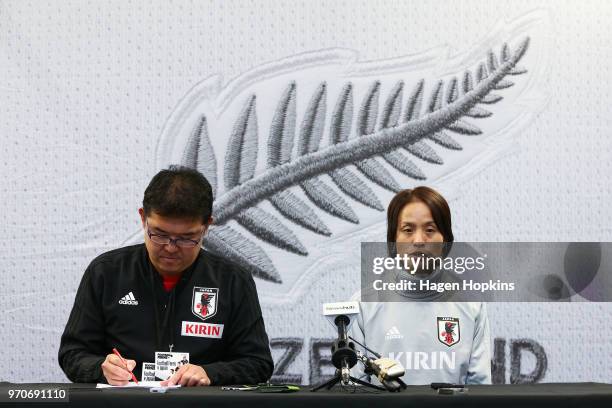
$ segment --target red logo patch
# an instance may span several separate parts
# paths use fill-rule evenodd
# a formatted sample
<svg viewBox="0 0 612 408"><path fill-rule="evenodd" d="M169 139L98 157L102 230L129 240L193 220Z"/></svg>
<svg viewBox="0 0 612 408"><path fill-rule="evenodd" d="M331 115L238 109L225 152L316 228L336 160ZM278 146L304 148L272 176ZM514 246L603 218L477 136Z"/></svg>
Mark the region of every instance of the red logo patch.
<svg viewBox="0 0 612 408"><path fill-rule="evenodd" d="M437 322L438 340L442 343L449 347L456 344L460 341L460 327L458 318L448 317L437 317Z"/></svg>
<svg viewBox="0 0 612 408"><path fill-rule="evenodd" d="M192 313L202 320L206 320L213 316L217 313L218 299L219 292L218 288L195 287L193 288L192 309Z"/></svg>

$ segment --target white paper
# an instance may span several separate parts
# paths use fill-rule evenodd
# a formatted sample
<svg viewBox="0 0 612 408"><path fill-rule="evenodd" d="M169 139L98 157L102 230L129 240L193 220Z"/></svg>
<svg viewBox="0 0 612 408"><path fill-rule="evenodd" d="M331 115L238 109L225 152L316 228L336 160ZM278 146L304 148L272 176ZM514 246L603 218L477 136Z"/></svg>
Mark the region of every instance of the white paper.
<svg viewBox="0 0 612 408"><path fill-rule="evenodd" d="M129 382L128 384L119 386L120 385L113 385L98 383L96 388L177 388L181 385L166 386L162 386L160 381L148 381L144 382L142 381L137 384L133 382Z"/></svg>
<svg viewBox="0 0 612 408"><path fill-rule="evenodd" d="M155 363L143 362L142 365L142 369L141 382L154 381L156 380L155 375L156 367Z"/></svg>
<svg viewBox="0 0 612 408"><path fill-rule="evenodd" d="M183 352L155 352L155 377L160 380L167 380L178 371L181 366L189 363L189 353Z"/></svg>

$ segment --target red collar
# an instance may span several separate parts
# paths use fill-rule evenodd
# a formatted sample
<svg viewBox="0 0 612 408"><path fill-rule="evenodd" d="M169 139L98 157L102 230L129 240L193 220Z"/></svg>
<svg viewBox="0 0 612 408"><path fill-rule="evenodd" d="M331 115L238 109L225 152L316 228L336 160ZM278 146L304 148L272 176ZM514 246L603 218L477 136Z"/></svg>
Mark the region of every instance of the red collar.
<svg viewBox="0 0 612 408"><path fill-rule="evenodd" d="M162 276L163 283L164 289L167 292L171 291L176 285L180 279L181 275L177 275L175 276Z"/></svg>

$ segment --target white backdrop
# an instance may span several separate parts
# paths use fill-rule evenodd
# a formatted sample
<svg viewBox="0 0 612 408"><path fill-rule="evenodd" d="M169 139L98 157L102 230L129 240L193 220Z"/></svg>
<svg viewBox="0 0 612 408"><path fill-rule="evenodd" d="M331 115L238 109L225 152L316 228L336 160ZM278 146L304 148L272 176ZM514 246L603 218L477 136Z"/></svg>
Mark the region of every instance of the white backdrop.
<svg viewBox="0 0 612 408"><path fill-rule="evenodd" d="M429 143L445 163L437 165L412 157L428 178L419 182L384 165L403 188L425 183L439 189L451 202L456 240L465 241L611 241L612 145L608 113L612 98L609 86L612 7L607 1L456 1L429 3L417 1L264 1L260 2L132 1L5 1L0 1L0 212L3 216L0 256L0 327L4 351L0 360L0 381L66 381L57 363L57 347L82 273L92 257L135 239L140 224L137 213L147 181L162 167L181 158L194 122L204 114L216 160L219 198L229 189L224 184L226 151L233 126L249 97L255 94L258 136L256 176L266 172L266 145L274 110L288 84L296 83L296 124L298 128L321 81L326 81L328 122L342 86L351 82L355 98L354 131L360 104L373 82L380 81L381 106L397 80L405 81L405 99L419 79L425 79L425 104L439 78L448 89L450 79L487 61L489 48L499 55L504 42L515 52L526 36L531 43L519 65L527 69L526 74L508 77L516 86L496 91L505 99L487 108L494 116L475 122L484 132L477 136L452 135L464 148L460 153ZM321 302L345 300L359 288L359 241L385 240L384 214L343 195L359 219L359 224L343 221L311 205L332 234L327 238L285 221L309 255L297 255L260 241L232 219L227 224L256 244L272 261L283 283L256 279L269 335L274 341L274 357L279 362L287 344L293 347L279 372L280 378L304 381L317 380L318 357L310 351L311 343L334 335L320 315ZM497 381L511 382L511 343L523 339L542 348L548 362L537 381L611 381L612 340L607 333L612 307L606 303L580 304L489 304L492 331L499 347ZM515 356L514 374L533 372L537 360L531 352ZM374 194L385 207L393 193L370 183ZM273 207L266 201L260 207L273 214ZM306 201L302 191L292 186L291 191ZM326 121L323 146L327 144L329 125Z"/></svg>

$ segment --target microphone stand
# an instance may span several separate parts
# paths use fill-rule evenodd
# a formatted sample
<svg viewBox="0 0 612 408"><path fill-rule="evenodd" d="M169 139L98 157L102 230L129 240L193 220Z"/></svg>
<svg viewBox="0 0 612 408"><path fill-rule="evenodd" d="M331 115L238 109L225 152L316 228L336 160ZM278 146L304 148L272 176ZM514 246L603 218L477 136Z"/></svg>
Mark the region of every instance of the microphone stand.
<svg viewBox="0 0 612 408"><path fill-rule="evenodd" d="M333 343L331 347L332 355L332 362L336 369L334 377L327 381L312 388L311 391L315 392L323 388L330 389L340 382L343 385L349 385L351 382L375 389L383 391L386 389L356 378L350 375L350 369L357 363L358 359L354 343L349 340L346 328L349 322L348 316L340 315L335 318L334 322L338 329L338 337Z"/></svg>

